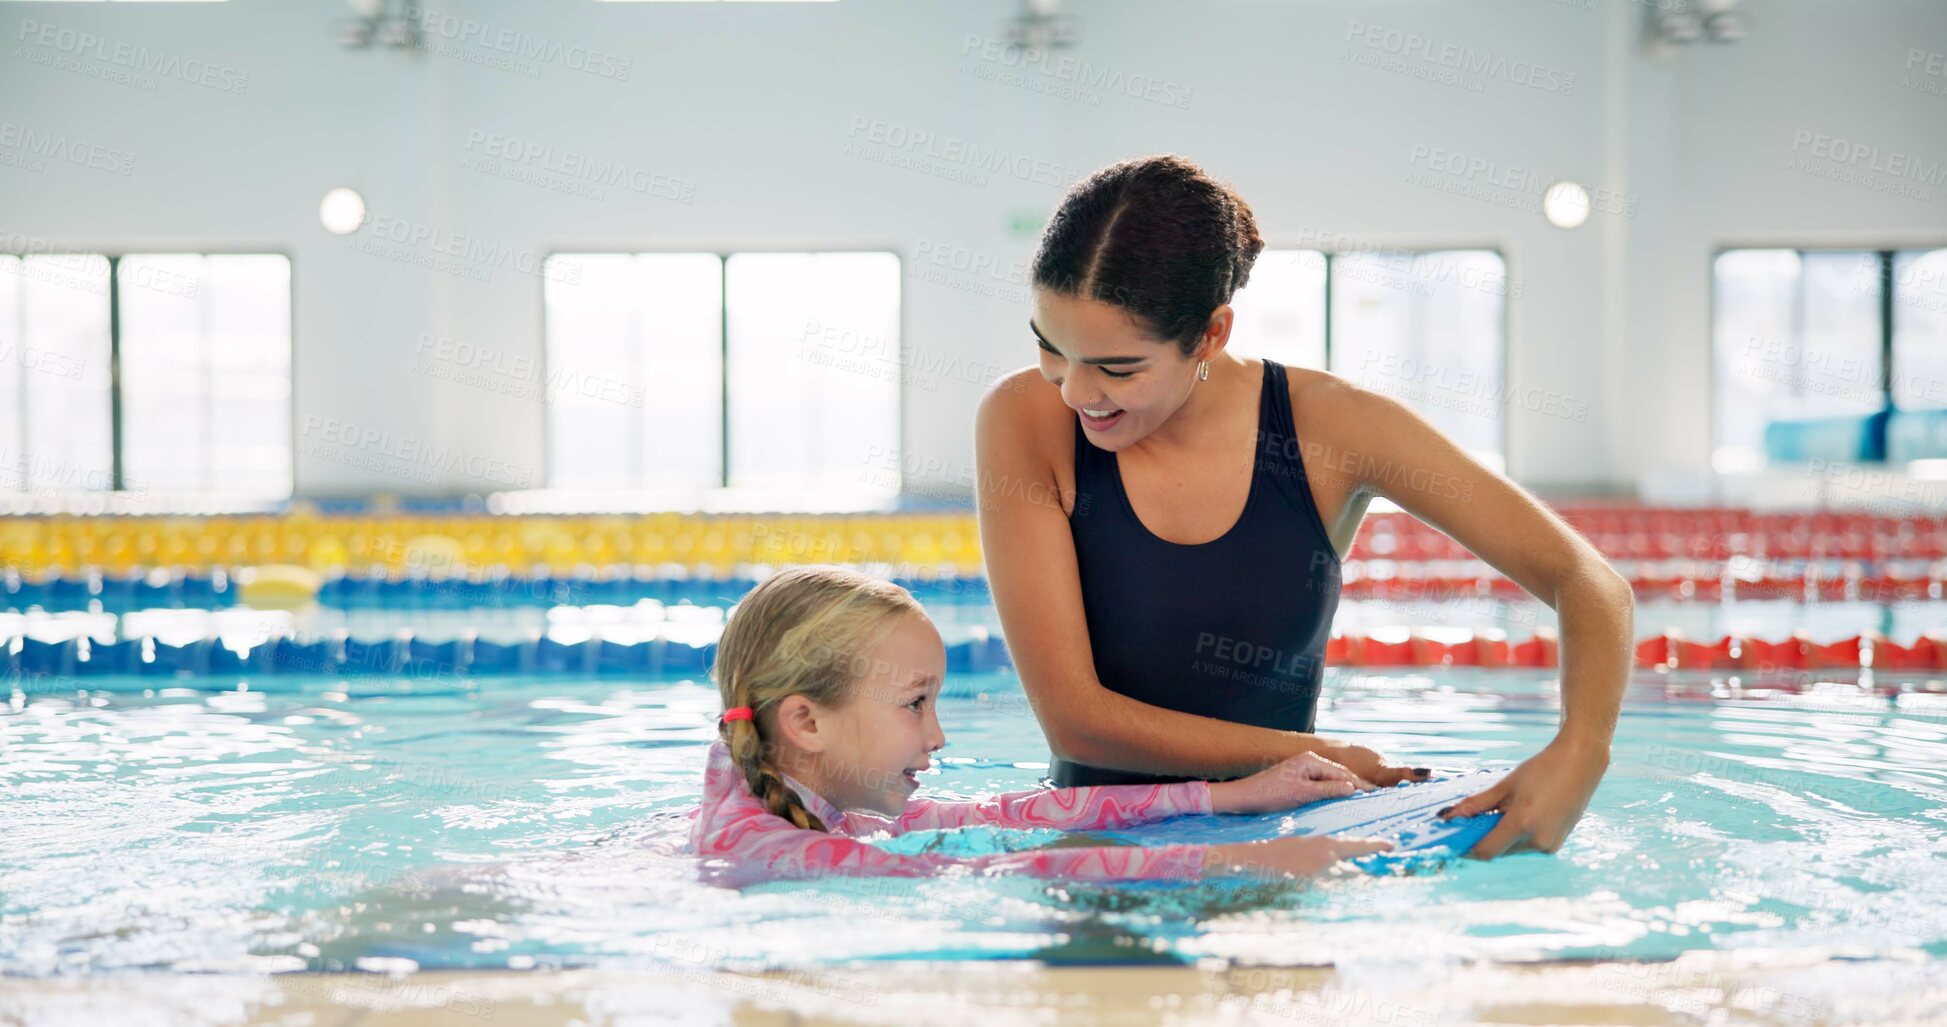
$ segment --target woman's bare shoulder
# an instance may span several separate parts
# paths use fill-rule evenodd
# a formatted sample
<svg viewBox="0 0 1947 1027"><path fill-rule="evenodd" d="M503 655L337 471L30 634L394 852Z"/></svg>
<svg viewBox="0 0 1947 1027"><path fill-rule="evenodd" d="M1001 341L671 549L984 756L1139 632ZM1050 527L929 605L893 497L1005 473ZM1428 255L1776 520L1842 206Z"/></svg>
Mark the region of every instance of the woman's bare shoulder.
<svg viewBox="0 0 1947 1027"><path fill-rule="evenodd" d="M1035 452L1052 460L1058 448L1051 443L1069 439L1062 431L1071 426L1073 414L1062 401L1059 389L1043 378L1038 367L1030 365L1004 375L994 382L980 401L977 431L984 436L992 433L994 442L1005 439L1017 445L1031 446Z"/></svg>
<svg viewBox="0 0 1947 1027"><path fill-rule="evenodd" d="M1295 429L1301 437L1323 441L1319 433L1330 434L1334 426L1344 423L1344 413L1348 404L1356 404L1358 395L1365 392L1358 384L1328 371L1287 365L1286 373Z"/></svg>

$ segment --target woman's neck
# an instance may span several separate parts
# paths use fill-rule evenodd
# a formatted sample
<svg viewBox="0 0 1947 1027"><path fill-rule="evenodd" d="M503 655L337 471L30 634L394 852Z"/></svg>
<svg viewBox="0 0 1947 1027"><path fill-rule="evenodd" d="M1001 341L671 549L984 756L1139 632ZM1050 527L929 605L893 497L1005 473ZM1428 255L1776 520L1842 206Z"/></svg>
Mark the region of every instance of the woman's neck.
<svg viewBox="0 0 1947 1027"><path fill-rule="evenodd" d="M1182 405L1168 420L1136 444L1158 455L1207 454L1224 433L1224 420L1235 415L1239 392L1250 380L1250 368L1246 359L1226 351L1210 362L1210 379L1196 381ZM1251 404L1250 419L1256 421L1256 404Z"/></svg>

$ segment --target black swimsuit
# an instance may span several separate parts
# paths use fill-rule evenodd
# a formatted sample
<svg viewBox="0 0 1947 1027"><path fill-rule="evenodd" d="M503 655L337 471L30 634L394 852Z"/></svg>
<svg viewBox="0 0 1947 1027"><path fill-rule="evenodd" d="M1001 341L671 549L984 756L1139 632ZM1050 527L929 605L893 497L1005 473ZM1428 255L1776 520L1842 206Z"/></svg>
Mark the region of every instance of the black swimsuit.
<svg viewBox="0 0 1947 1027"><path fill-rule="evenodd" d="M1070 520L1096 674L1106 688L1152 705L1254 726L1312 732L1328 637L1340 590L1341 564L1312 497L1295 433L1285 368L1264 359L1256 451L1248 500L1238 521L1221 537L1201 544L1176 544L1155 536L1140 522L1123 487L1117 455L1089 443L1077 418L1075 450L1075 505ZM1185 780L1089 766L1056 758L1049 775L1058 787Z"/></svg>

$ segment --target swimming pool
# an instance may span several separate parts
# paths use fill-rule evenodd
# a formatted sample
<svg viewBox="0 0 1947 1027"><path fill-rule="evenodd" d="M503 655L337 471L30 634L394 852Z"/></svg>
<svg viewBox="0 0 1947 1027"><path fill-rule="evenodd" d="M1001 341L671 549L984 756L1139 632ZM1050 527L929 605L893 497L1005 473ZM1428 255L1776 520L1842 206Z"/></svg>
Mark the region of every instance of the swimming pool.
<svg viewBox="0 0 1947 1027"><path fill-rule="evenodd" d="M238 681L91 678L83 691L16 688L0 715L0 774L9 794L0 865L0 972L40 976L141 969L250 971L607 966L663 963L758 969L890 960L1030 958L1058 964L1144 963L1339 964L1398 959L1408 937L1413 962L1663 959L1696 950L1744 949L1938 960L1947 950L1947 694L1848 678L1786 694L1641 673L1628 699L1609 774L1577 832L1559 854L1454 862L1434 871L1303 884L1090 885L973 877L773 883L736 891L700 885L680 847L718 707L715 689L692 674L651 679L272 676ZM1558 712L1549 671L1382 672L1329 672L1321 728L1412 763L1459 769L1518 761L1548 739ZM1014 676L1006 672L950 676L940 711L949 741L924 787L966 795L1035 785L1045 771L1046 749ZM948 848L1006 844L1005 837L932 838Z"/></svg>

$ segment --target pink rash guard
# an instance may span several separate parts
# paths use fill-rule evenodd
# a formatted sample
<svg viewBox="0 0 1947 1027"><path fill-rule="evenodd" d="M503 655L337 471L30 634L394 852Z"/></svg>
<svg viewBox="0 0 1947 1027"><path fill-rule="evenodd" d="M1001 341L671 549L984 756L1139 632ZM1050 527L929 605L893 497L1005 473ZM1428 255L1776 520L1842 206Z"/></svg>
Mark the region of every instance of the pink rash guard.
<svg viewBox="0 0 1947 1027"><path fill-rule="evenodd" d="M689 852L726 861L756 879L799 878L832 875L925 876L953 867L1045 877L1103 880L1146 878L1200 879L1205 845L1071 847L966 858L890 853L855 839L860 835L976 825L1007 828L1114 829L1180 815L1212 812L1208 782L1194 781L1156 785L1119 785L1010 792L983 799L953 801L914 797L896 820L841 810L788 775L783 778L830 832L802 829L769 812L752 792L720 739L709 748L703 797L689 835Z"/></svg>

